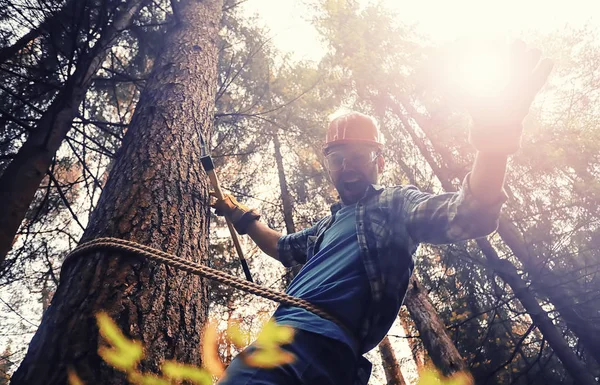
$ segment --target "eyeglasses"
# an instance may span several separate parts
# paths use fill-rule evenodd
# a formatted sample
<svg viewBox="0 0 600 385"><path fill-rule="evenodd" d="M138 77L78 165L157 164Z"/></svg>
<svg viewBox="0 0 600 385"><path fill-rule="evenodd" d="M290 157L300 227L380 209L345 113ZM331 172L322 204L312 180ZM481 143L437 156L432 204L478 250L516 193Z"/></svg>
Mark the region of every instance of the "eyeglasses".
<svg viewBox="0 0 600 385"><path fill-rule="evenodd" d="M335 151L326 155L325 160L327 168L331 171L339 171L345 166L352 165L356 167L364 166L374 161L378 155L377 151L373 150L366 150L364 151L354 151L350 153L345 153L341 151Z"/></svg>

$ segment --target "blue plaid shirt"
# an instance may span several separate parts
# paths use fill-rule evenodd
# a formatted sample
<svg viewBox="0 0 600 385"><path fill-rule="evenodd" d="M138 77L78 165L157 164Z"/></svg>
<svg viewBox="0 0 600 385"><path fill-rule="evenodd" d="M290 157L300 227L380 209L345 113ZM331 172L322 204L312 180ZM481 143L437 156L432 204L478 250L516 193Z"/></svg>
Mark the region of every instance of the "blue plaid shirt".
<svg viewBox="0 0 600 385"><path fill-rule="evenodd" d="M356 222L358 242L371 290L371 302L357 338L361 354L375 347L382 340L394 321L402 304L414 266L413 255L420 243L445 244L485 236L496 230L501 208L506 199L506 194L494 205L482 205L471 193L467 175L460 190L455 193L432 194L420 191L414 186L397 186L385 188L378 185L371 185L356 206ZM332 216L327 216L311 227L299 232L283 236L278 240L278 257L285 266L303 264L313 256L315 248L321 241L324 233L332 223ZM336 203L330 208L333 214L342 207L341 203Z"/></svg>

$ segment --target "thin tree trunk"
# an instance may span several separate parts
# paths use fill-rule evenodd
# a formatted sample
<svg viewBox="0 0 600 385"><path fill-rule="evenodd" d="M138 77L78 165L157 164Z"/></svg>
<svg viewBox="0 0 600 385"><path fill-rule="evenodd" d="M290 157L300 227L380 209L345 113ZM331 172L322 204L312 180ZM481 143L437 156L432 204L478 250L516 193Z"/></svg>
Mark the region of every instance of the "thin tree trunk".
<svg viewBox="0 0 600 385"><path fill-rule="evenodd" d="M550 319L526 284L521 278L513 265L507 260L501 260L492 245L485 238L479 238L476 242L483 252L489 264L498 274L502 279L510 285L515 295L523 305L553 349L571 376L580 384L592 385L597 383L589 370L587 370L568 345L560 332ZM448 170L437 167L438 171L436 175L445 191L454 191L455 189L450 182L448 174ZM411 127L405 124L405 129L414 139L415 135ZM416 143L422 152L428 152L417 138ZM396 112L400 117L403 113L396 107ZM431 133L424 130L427 135ZM430 161L431 157L426 158ZM437 165L431 165L432 168Z"/></svg>
<svg viewBox="0 0 600 385"><path fill-rule="evenodd" d="M578 384L587 385L597 385L598 383L590 372L574 353L561 333L538 302L526 283L521 278L515 266L509 261L504 259L500 259L496 251L487 239L481 238L476 241L486 257L489 264L496 273L506 282L510 285L513 292L527 311L527 312L550 345L569 373Z"/></svg>
<svg viewBox="0 0 600 385"><path fill-rule="evenodd" d="M174 4L180 19L167 37L164 48L141 96L133 118L97 207L83 236L84 240L107 236L131 240L178 255L186 259L203 263L208 252L208 183L200 163L199 133L208 135L212 124L217 76L217 41L222 3L217 1L182 0ZM79 257L63 268L60 283L51 305L30 345L25 359L12 378L12 384L66 384L66 368L73 368L85 383L126 384L125 377L104 363L96 353L100 342L94 316L99 311L105 311L113 318L128 337L141 341L145 347L146 357L140 369L157 373L162 360L171 359L195 365L201 364L200 349L200 333L207 316L208 307L205 282L199 278L131 254L113 251L95 251Z"/></svg>
<svg viewBox="0 0 600 385"><path fill-rule="evenodd" d="M120 32L130 24L134 16L146 0L130 0L111 26L106 27L101 37L90 51L80 56L75 70L72 76L40 119L34 131L30 133L26 141L6 169L0 178L0 266L13 245L13 240L42 180L46 174L57 151L71 127L72 122L92 80L93 76L101 65L107 52Z"/></svg>
<svg viewBox="0 0 600 385"><path fill-rule="evenodd" d="M277 133L274 133L273 138L275 157L277 168L283 208L283 215L287 233L290 234L296 232L293 217L293 207L291 198L287 184L283 162L283 157L281 151L281 145Z"/></svg>
<svg viewBox="0 0 600 385"><path fill-rule="evenodd" d="M536 289L548 297L568 326L578 338L581 343L598 364L600 364L600 328L582 318L576 311L577 305L572 296L565 290L556 287L555 285L542 283L534 286ZM527 271L535 277L544 267L529 252L520 232L512 222L503 216L500 220L498 229L498 233L502 239L511 250ZM559 280L560 276L555 278Z"/></svg>
<svg viewBox="0 0 600 385"><path fill-rule="evenodd" d="M379 343L379 349L382 360L387 383L387 385L405 385L406 383L402 374L399 364L397 360L392 346L388 336L387 336Z"/></svg>
<svg viewBox="0 0 600 385"><path fill-rule="evenodd" d="M434 364L444 375L449 376L453 373L468 370L465 362L447 333L445 326L438 316L436 311L433 305L429 299L425 290L416 277L413 276L404 302L414 322L427 352Z"/></svg>
<svg viewBox="0 0 600 385"><path fill-rule="evenodd" d="M281 146L277 132L273 133L274 154L277 167L278 175L282 201L284 222L286 227L287 235L296 232L293 216L293 206L285 175L285 171L283 163L283 157L281 151ZM300 270L302 266L293 266L287 270L283 278L284 286L287 287Z"/></svg>

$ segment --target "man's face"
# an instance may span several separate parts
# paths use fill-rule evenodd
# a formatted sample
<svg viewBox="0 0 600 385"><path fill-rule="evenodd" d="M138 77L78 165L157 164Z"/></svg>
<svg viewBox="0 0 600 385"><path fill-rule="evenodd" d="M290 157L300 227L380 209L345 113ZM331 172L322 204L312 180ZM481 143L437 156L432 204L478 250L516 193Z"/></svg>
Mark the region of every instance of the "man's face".
<svg viewBox="0 0 600 385"><path fill-rule="evenodd" d="M360 144L341 144L330 149L326 156L326 163L330 177L342 200L345 205L356 203L359 199L363 197L368 185L377 183L379 173L383 170L384 162L383 157L377 153L377 149L372 146L368 146Z"/></svg>

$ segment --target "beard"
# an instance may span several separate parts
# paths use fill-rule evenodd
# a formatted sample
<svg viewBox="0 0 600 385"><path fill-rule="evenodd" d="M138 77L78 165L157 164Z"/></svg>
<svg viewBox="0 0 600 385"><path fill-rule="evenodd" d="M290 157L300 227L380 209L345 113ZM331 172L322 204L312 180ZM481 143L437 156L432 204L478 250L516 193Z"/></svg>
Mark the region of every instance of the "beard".
<svg viewBox="0 0 600 385"><path fill-rule="evenodd" d="M339 194L341 199L344 204L354 204L363 197L370 183L365 176L357 172L344 172L334 184Z"/></svg>

